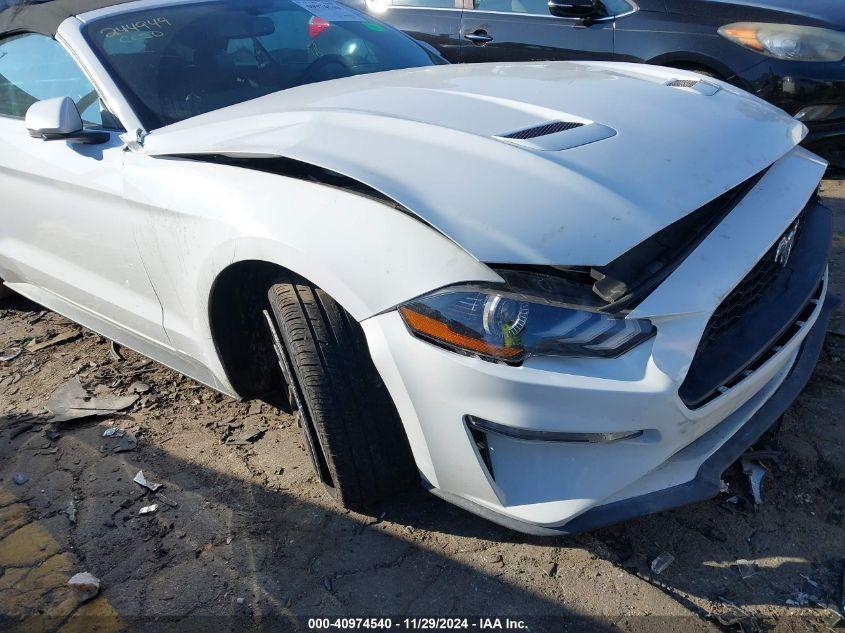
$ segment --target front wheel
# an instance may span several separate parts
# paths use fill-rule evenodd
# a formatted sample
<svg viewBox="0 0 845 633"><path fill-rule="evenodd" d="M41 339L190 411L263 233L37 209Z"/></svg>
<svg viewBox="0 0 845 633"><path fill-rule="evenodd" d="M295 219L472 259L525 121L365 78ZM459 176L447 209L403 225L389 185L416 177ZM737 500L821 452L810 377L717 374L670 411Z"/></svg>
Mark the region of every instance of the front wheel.
<svg viewBox="0 0 845 633"><path fill-rule="evenodd" d="M333 497L346 508L360 510L408 486L418 478L405 433L394 405L370 357L363 331L358 323L321 289L294 275L285 275L267 291L270 309L266 315L282 370L287 383L291 405L301 429L305 446L319 477Z"/></svg>

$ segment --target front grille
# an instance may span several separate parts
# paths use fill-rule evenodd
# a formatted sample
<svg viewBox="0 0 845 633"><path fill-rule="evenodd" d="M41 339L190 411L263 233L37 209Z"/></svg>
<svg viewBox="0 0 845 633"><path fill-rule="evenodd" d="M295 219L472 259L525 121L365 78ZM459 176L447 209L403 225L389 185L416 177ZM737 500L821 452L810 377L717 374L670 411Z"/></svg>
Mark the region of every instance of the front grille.
<svg viewBox="0 0 845 633"><path fill-rule="evenodd" d="M721 337L725 332L733 328L759 299L765 291L778 277L781 266L776 260L777 249L781 239L792 230L792 225L775 243L742 281L726 298L713 314L705 330L699 346L699 352L704 351L712 347ZM798 224L798 231L800 231L801 225L799 217ZM796 233L796 240L800 237Z"/></svg>
<svg viewBox="0 0 845 633"><path fill-rule="evenodd" d="M557 121L548 123L502 135L503 138L524 140L548 135L581 127L584 123L576 122Z"/></svg>
<svg viewBox="0 0 845 633"><path fill-rule="evenodd" d="M767 362L805 326L822 296L831 232L830 212L813 199L799 217L798 226L792 225L778 240L718 307L709 321L679 392L680 398L688 408L695 409L705 405L737 385ZM783 238L794 230L795 234L789 259L778 261L778 250Z"/></svg>
<svg viewBox="0 0 845 633"><path fill-rule="evenodd" d="M820 281L813 298L804 305L801 312L779 339L769 346L755 359L744 367L740 372L730 379L712 389L703 400L690 408L698 408L714 400L734 388L761 368L779 352L800 332L806 327L810 318L818 306L823 300L822 292L824 288L824 281Z"/></svg>

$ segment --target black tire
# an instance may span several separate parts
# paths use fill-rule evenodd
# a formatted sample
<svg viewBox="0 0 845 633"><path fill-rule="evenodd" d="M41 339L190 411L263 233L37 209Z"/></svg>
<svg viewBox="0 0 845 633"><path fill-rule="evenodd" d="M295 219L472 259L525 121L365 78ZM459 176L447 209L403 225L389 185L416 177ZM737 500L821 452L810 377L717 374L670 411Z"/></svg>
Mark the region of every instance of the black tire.
<svg viewBox="0 0 845 633"><path fill-rule="evenodd" d="M405 433L394 405L370 357L363 331L358 323L321 289L294 275L284 275L268 290L268 298L272 314L268 319L278 332L277 351L288 386L292 407L302 430L304 443L318 475L337 502L349 509L362 510L411 485L418 477Z"/></svg>
<svg viewBox="0 0 845 633"><path fill-rule="evenodd" d="M11 289L10 289L4 285L2 279L0 279L0 300L5 299L12 296L13 293Z"/></svg>

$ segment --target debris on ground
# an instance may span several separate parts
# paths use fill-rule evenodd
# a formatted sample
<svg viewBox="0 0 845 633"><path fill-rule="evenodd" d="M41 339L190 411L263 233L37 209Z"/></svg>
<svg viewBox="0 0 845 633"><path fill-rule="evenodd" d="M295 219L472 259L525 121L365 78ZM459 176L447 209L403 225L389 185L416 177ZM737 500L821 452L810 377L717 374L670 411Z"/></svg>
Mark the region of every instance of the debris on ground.
<svg viewBox="0 0 845 633"><path fill-rule="evenodd" d="M109 350L109 354L112 359L119 362L124 360L124 358L120 352L120 344L119 344L111 340Z"/></svg>
<svg viewBox="0 0 845 633"><path fill-rule="evenodd" d="M760 571L756 564L745 559L739 559L735 561L734 565L737 569L742 579L746 579L755 575Z"/></svg>
<svg viewBox="0 0 845 633"><path fill-rule="evenodd" d="M146 479L142 470L139 470L135 477L134 477L133 481L153 492L155 492L164 485L160 483L154 483L150 482Z"/></svg>
<svg viewBox="0 0 845 633"><path fill-rule="evenodd" d="M14 347L0 353L0 362L8 362L20 356L23 351L21 347Z"/></svg>
<svg viewBox="0 0 845 633"><path fill-rule="evenodd" d="M804 492L800 492L795 494L795 499L799 504L806 505L812 504L814 501L813 496L808 493Z"/></svg>
<svg viewBox="0 0 845 633"><path fill-rule="evenodd" d="M139 515L151 514L157 512L158 508L158 504L152 504L152 505L141 507L139 511Z"/></svg>
<svg viewBox="0 0 845 633"><path fill-rule="evenodd" d="M25 348L28 352L33 353L57 345L77 339L81 336L81 330L68 330L42 342L31 341L25 345Z"/></svg>
<svg viewBox="0 0 845 633"><path fill-rule="evenodd" d="M670 552L663 552L653 560L650 562L650 568L653 573L657 575L661 574L664 571L674 562L675 558Z"/></svg>
<svg viewBox="0 0 845 633"><path fill-rule="evenodd" d="M137 447L137 440L133 435L118 427L110 427L103 432L102 437L120 440L116 445L103 444L100 448L101 452L105 454L112 453L116 454L133 450Z"/></svg>
<svg viewBox="0 0 845 633"><path fill-rule="evenodd" d="M47 410L54 415L53 422L63 422L87 418L111 415L127 409L133 405L139 398L138 394L120 397L115 396L93 397L83 387L78 376L74 376L55 392L47 402Z"/></svg>
<svg viewBox="0 0 845 633"><path fill-rule="evenodd" d="M819 587L818 583L805 575L800 574L802 581L800 586L794 594L792 598L788 599L785 603L790 606L805 606L813 604L815 605L824 606L821 602L821 598L818 591Z"/></svg>
<svg viewBox="0 0 845 633"><path fill-rule="evenodd" d="M761 630L755 618L749 612L723 597L719 597L719 603L725 611L721 613L717 613L713 615L717 622L726 627L735 628L744 632L755 632Z"/></svg>
<svg viewBox="0 0 845 633"><path fill-rule="evenodd" d="M494 565L504 566L504 562L503 558L501 554L497 554L487 558L487 562Z"/></svg>
<svg viewBox="0 0 845 633"><path fill-rule="evenodd" d="M127 388L127 393L144 394L151 390L150 384L140 381L135 381Z"/></svg>
<svg viewBox="0 0 845 633"><path fill-rule="evenodd" d="M30 478L26 474L22 473L15 473L12 478L14 483L18 485L22 485L28 482Z"/></svg>
<svg viewBox="0 0 845 633"><path fill-rule="evenodd" d="M759 461L743 457L741 462L743 471L747 476L755 505L759 505L763 503L762 494L762 482L768 471Z"/></svg>
<svg viewBox="0 0 845 633"><path fill-rule="evenodd" d="M263 437L266 431L262 429L255 430L249 430L244 432L239 438L230 440L226 443L233 445L245 445L254 443Z"/></svg>
<svg viewBox="0 0 845 633"><path fill-rule="evenodd" d="M90 600L98 594L100 589L100 580L92 574L88 572L82 572L76 574L69 579L67 584L79 592L82 601Z"/></svg>
<svg viewBox="0 0 845 633"><path fill-rule="evenodd" d="M77 518L77 509L75 501L71 500L68 504L67 508L65 509L65 513L68 517L70 524L76 524Z"/></svg>

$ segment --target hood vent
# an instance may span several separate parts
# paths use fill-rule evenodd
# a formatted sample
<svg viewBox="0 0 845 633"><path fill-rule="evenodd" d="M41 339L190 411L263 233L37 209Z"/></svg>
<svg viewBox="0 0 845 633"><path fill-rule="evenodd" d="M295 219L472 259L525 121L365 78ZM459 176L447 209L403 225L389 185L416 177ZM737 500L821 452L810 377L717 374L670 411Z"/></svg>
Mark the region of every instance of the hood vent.
<svg viewBox="0 0 845 633"><path fill-rule="evenodd" d="M694 86L699 83L699 80L679 79L674 79L665 84L670 87L686 88L690 88Z"/></svg>
<svg viewBox="0 0 845 633"><path fill-rule="evenodd" d="M582 127L585 124L578 122L558 121L556 122L551 122L501 135L501 138L524 140L535 138Z"/></svg>
<svg viewBox="0 0 845 633"><path fill-rule="evenodd" d="M722 89L718 86L703 80L687 79L673 79L663 84L669 87L690 90L706 96L712 96Z"/></svg>
<svg viewBox="0 0 845 633"><path fill-rule="evenodd" d="M575 148L612 137L617 134L616 130L595 122L557 121L553 121L493 136L498 140L527 149L542 151L560 151Z"/></svg>

